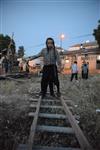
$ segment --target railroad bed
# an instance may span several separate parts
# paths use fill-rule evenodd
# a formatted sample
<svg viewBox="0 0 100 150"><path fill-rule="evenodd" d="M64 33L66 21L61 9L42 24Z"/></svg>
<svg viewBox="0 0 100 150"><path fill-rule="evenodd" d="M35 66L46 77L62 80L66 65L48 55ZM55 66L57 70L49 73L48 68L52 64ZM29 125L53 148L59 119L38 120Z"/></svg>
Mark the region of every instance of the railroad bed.
<svg viewBox="0 0 100 150"><path fill-rule="evenodd" d="M31 110L28 115L33 119L32 124L30 128L30 132L28 142L25 144L19 144L17 150L93 150L83 133L79 126L77 121L77 117L74 113L73 108L71 104L71 100L67 99L68 98L65 99L61 96L60 98L54 97L56 98L53 98L48 95L47 96L45 99L41 99L41 97L37 98L31 98L30 101L30 110Z"/></svg>

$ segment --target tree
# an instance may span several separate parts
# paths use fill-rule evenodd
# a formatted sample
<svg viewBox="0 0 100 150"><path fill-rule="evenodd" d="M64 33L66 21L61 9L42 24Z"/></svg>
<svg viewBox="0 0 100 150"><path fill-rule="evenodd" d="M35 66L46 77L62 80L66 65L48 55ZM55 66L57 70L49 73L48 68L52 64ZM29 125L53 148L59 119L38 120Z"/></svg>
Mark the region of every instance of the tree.
<svg viewBox="0 0 100 150"><path fill-rule="evenodd" d="M19 46L18 53L18 57L23 57L25 52L24 46Z"/></svg>
<svg viewBox="0 0 100 150"><path fill-rule="evenodd" d="M95 40L96 40L99 46L100 49L100 20L98 21L98 25L97 29L94 29L93 35L95 36Z"/></svg>
<svg viewBox="0 0 100 150"><path fill-rule="evenodd" d="M5 36L2 34L0 34L0 53L4 53L7 54L8 50L11 49L12 55L14 55L16 51L15 50L15 43L13 39L11 39L11 37L7 35Z"/></svg>

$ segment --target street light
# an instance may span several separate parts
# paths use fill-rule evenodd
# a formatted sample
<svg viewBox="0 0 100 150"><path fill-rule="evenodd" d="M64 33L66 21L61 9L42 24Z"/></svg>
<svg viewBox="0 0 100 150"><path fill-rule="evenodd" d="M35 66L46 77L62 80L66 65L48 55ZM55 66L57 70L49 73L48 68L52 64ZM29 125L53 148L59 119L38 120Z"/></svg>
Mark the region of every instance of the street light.
<svg viewBox="0 0 100 150"><path fill-rule="evenodd" d="M83 47L83 44L80 44L80 48L82 51Z"/></svg>
<svg viewBox="0 0 100 150"><path fill-rule="evenodd" d="M60 35L60 46L62 49L62 40L64 40L65 36L63 33Z"/></svg>

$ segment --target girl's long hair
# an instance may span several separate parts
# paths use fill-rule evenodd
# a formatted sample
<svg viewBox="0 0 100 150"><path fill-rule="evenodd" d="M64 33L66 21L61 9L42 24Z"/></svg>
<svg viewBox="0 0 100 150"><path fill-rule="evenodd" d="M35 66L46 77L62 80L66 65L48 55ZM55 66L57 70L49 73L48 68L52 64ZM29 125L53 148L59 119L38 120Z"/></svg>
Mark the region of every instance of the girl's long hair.
<svg viewBox="0 0 100 150"><path fill-rule="evenodd" d="M48 51L49 51L48 44L48 40L51 40L53 44L54 49L55 51L55 43L53 38L50 37L46 39L46 46Z"/></svg>

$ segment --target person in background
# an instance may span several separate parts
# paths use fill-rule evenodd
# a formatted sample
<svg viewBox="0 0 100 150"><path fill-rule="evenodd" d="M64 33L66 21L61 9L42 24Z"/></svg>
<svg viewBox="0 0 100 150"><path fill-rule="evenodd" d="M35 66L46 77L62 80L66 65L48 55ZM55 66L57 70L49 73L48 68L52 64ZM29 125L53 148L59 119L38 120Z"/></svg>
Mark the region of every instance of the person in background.
<svg viewBox="0 0 100 150"><path fill-rule="evenodd" d="M89 72L89 62L87 62L87 69L88 67L87 74L87 78L88 80Z"/></svg>
<svg viewBox="0 0 100 150"><path fill-rule="evenodd" d="M29 73L29 63L30 62L26 61L26 72Z"/></svg>
<svg viewBox="0 0 100 150"><path fill-rule="evenodd" d="M57 86L60 86L59 84L58 75L58 71L56 70L59 70L60 72L61 68L61 63L58 51L57 50L55 47L55 44L53 38L50 37L46 39L46 48L42 49L40 53L30 58L30 60L37 58L41 56L43 57L43 61L44 63L42 73L41 87L41 91L42 97L43 99L46 95L48 84L50 89L50 94L51 96L55 96L53 86L53 85L55 82ZM58 92L60 93L59 87L58 88Z"/></svg>
<svg viewBox="0 0 100 150"><path fill-rule="evenodd" d="M21 61L23 60L19 61L19 71L22 72L23 70L23 61Z"/></svg>
<svg viewBox="0 0 100 150"><path fill-rule="evenodd" d="M8 72L8 66L9 62L7 56L4 56L3 63L3 67L6 75Z"/></svg>
<svg viewBox="0 0 100 150"><path fill-rule="evenodd" d="M77 79L78 81L78 70L77 61L74 61L74 62L71 67L71 77L70 81L72 81L75 76L76 81Z"/></svg>
<svg viewBox="0 0 100 150"><path fill-rule="evenodd" d="M23 72L26 72L26 68L27 64L26 65L26 60L23 60Z"/></svg>
<svg viewBox="0 0 100 150"><path fill-rule="evenodd" d="M2 73L2 62L0 57L0 76Z"/></svg>
<svg viewBox="0 0 100 150"><path fill-rule="evenodd" d="M8 63L8 67L9 73L12 73L12 62L9 58Z"/></svg>
<svg viewBox="0 0 100 150"><path fill-rule="evenodd" d="M83 62L82 67L82 78L84 79L88 79L88 64L85 62Z"/></svg>

